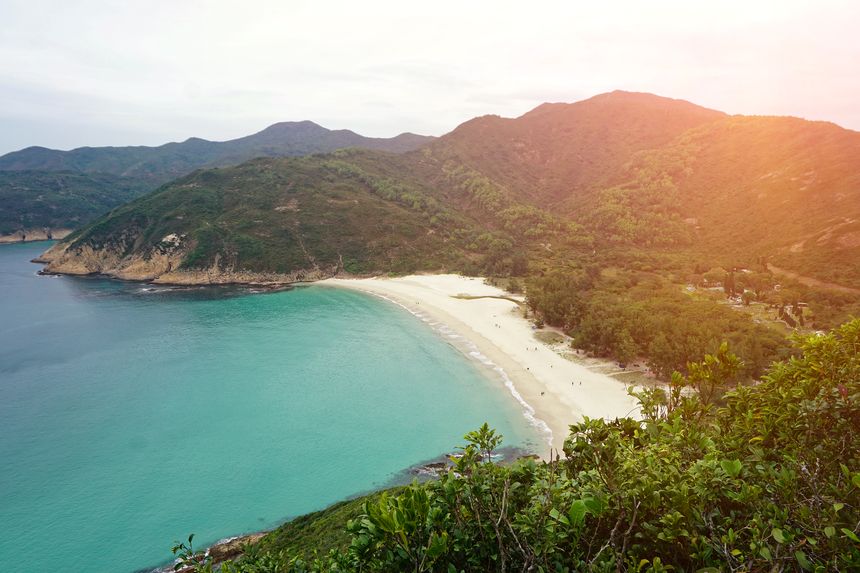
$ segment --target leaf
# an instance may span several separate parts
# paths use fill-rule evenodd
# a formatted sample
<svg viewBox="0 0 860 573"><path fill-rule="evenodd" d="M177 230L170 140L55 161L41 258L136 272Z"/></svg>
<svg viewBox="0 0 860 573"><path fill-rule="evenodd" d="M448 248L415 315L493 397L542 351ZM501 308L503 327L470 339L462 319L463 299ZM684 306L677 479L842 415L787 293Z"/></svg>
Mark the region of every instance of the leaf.
<svg viewBox="0 0 860 573"><path fill-rule="evenodd" d="M832 526L828 526L824 528L825 537L826 536L827 538L831 538L835 535L836 531L834 527Z"/></svg>
<svg viewBox="0 0 860 573"><path fill-rule="evenodd" d="M447 551L447 545L448 537L447 532L442 532L441 535L432 534L428 549L427 550L427 556L434 560Z"/></svg>
<svg viewBox="0 0 860 573"><path fill-rule="evenodd" d="M576 500L572 504L568 514L571 523L577 526L582 524L588 511L586 504L583 500Z"/></svg>
<svg viewBox="0 0 860 573"><path fill-rule="evenodd" d="M806 556L803 552L798 550L794 552L795 557L803 570L811 570L811 565Z"/></svg>
<svg viewBox="0 0 860 573"><path fill-rule="evenodd" d="M838 513L844 506L844 504L839 502L835 503L834 502L833 507L834 511Z"/></svg>
<svg viewBox="0 0 860 573"><path fill-rule="evenodd" d="M592 515L599 516L603 512L604 508L604 504L601 499L597 498L585 498L581 501L583 501L585 505L588 510Z"/></svg>
<svg viewBox="0 0 860 573"><path fill-rule="evenodd" d="M724 472L732 478L736 478L740 473L743 467L741 461L737 460L722 460L720 464Z"/></svg>
<svg viewBox="0 0 860 573"><path fill-rule="evenodd" d="M845 534L848 538L857 543L860 543L860 538L852 531L846 528L841 528L842 533Z"/></svg>
<svg viewBox="0 0 860 573"><path fill-rule="evenodd" d="M857 473L852 476L852 482L854 486L860 488L860 473Z"/></svg>
<svg viewBox="0 0 860 573"><path fill-rule="evenodd" d="M766 560L771 561L772 559L772 555L768 547L762 547L760 550L760 555L766 559Z"/></svg>
<svg viewBox="0 0 860 573"><path fill-rule="evenodd" d="M778 528L774 528L772 531L772 535L775 540L780 544L785 543L786 539L785 538L782 530Z"/></svg>

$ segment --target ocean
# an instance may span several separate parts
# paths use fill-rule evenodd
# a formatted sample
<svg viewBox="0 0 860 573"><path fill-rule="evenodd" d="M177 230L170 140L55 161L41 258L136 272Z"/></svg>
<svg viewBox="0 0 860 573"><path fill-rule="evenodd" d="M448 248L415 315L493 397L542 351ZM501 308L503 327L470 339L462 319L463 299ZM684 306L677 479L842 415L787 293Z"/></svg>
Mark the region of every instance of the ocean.
<svg viewBox="0 0 860 573"><path fill-rule="evenodd" d="M275 293L237 287L187 288L148 285L93 278L39 276L30 260L48 247L49 243L0 245L0 570L9 571L135 572L169 563L171 543L195 533L195 544L207 545L225 537L274 527L287 519L410 477L407 468L452 451L463 443L462 435L487 421L505 436L505 445L542 452L543 441L494 372L458 350L451 341L399 306L363 293L323 286L303 286Z"/></svg>

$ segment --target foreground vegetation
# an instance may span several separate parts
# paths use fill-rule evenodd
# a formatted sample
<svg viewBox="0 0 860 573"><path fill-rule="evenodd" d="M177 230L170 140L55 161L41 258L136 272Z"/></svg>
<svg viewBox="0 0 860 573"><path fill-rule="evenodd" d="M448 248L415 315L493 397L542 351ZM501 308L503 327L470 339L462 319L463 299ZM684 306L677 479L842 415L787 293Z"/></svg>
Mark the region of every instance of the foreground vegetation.
<svg viewBox="0 0 860 573"><path fill-rule="evenodd" d="M735 386L742 362L724 345L700 362L688 364L686 376L675 372L667 389L649 389L639 394L644 419L588 420L572 426L562 456L546 464L523 459L507 467L488 461L502 439L486 426L465 436L467 444L455 467L440 479L346 503L273 532L243 558L220 566L225 573L457 571L847 571L860 569L860 320L856 319L825 335L795 338L795 356L773 363L757 384ZM176 545L181 567L200 572L211 571L214 565L182 544Z"/></svg>

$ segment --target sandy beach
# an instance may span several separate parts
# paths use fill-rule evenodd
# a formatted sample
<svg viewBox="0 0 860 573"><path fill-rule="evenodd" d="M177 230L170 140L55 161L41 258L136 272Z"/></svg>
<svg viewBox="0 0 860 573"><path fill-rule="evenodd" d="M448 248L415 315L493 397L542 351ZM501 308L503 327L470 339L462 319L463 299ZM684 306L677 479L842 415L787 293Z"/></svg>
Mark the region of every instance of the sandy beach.
<svg viewBox="0 0 860 573"><path fill-rule="evenodd" d="M636 403L627 393L625 384L605 374L595 372L566 358L535 337L535 331L515 301L498 298L471 298L476 297L501 297L516 298L499 288L485 284L483 279L449 275L412 275L395 278L345 279L327 279L316 284L355 289L381 296L404 307L429 323L440 323L467 342L459 347L490 367L495 367L512 398L520 403L526 415L546 434L548 443L544 457L549 457L550 447L560 452L570 424L581 421L583 416L612 418L636 413Z"/></svg>

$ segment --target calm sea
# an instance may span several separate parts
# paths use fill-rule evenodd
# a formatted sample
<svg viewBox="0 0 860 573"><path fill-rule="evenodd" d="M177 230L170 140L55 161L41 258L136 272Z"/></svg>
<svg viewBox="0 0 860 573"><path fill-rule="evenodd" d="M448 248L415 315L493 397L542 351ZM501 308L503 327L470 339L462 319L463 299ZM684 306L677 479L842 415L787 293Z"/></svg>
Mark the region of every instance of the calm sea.
<svg viewBox="0 0 860 573"><path fill-rule="evenodd" d="M275 293L253 293L247 289L157 287L99 279L37 276L39 266L28 262L49 244L0 245L0 571L132 572L169 562L171 542L193 532L201 545L229 536L266 528L356 494L391 483L407 467L455 449L464 434L486 420L505 434L505 444L535 449L543 443L501 383L411 314L385 301L353 291L313 286Z"/></svg>

